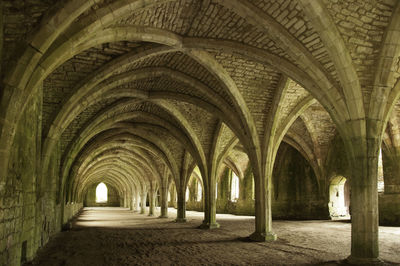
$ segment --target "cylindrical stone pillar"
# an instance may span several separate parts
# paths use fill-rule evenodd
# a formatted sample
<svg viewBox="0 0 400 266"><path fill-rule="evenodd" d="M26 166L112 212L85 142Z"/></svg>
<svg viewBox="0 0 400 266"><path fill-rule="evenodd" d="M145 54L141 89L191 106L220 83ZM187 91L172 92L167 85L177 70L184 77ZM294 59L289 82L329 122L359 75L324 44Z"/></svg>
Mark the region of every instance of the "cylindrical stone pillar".
<svg viewBox="0 0 400 266"><path fill-rule="evenodd" d="M135 210L133 211L138 212L140 211L140 197L139 193L136 193L135 196Z"/></svg>
<svg viewBox="0 0 400 266"><path fill-rule="evenodd" d="M204 213L205 217L202 224L200 228L206 229L210 229L219 228L219 224L216 221L216 199L215 195L216 187L216 183L213 178L208 178L211 179L208 183L208 186L205 186L205 190L204 209Z"/></svg>
<svg viewBox="0 0 400 266"><path fill-rule="evenodd" d="M250 236L250 240L262 242L269 241L273 241L277 239L277 235L272 232L272 225L271 202L271 174L261 175L261 168L257 171L253 171L255 182L255 232ZM265 168L269 169L268 166ZM267 172L271 173L272 171Z"/></svg>
<svg viewBox="0 0 400 266"><path fill-rule="evenodd" d="M377 145L371 141L367 150L363 145L364 141L362 138L357 146L353 145L353 151L354 157L350 158L351 176L351 220L352 224L351 245L351 254L348 260L350 263L361 264L371 264L379 261L378 230L379 232L378 211L378 194L377 190L378 172L378 149L375 149ZM354 143L354 139L350 142ZM372 152L367 152L369 150Z"/></svg>
<svg viewBox="0 0 400 266"><path fill-rule="evenodd" d="M144 214L146 210L146 200L147 192L142 192L141 195L140 206L141 204L140 213L140 214Z"/></svg>
<svg viewBox="0 0 400 266"><path fill-rule="evenodd" d="M186 222L186 209L185 188L181 188L177 190L177 215L176 222Z"/></svg>
<svg viewBox="0 0 400 266"><path fill-rule="evenodd" d="M152 187L149 191L149 212L148 216L154 216L155 206L155 192L153 188Z"/></svg>
<svg viewBox="0 0 400 266"><path fill-rule="evenodd" d="M163 187L162 185L160 192L161 190L161 213L160 218L168 218L168 180L165 182L163 182Z"/></svg>

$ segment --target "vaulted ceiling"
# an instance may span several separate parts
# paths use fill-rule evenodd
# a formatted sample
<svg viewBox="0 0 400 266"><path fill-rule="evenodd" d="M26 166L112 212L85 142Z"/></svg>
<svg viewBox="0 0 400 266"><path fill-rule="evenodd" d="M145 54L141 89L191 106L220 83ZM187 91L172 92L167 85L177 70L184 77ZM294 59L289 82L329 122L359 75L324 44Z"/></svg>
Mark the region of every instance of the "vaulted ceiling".
<svg viewBox="0 0 400 266"><path fill-rule="evenodd" d="M282 140L297 148L310 163L318 176L323 175L323 164L331 141L336 134L336 126L370 107L375 67L380 58L382 43L387 33L397 1L384 0L324 0L312 5L304 0L281 1L265 0L246 1L242 0L153 0L33 1L5 0L4 5L4 30L3 69L14 62L21 48L27 43L39 54L26 94L27 98L39 88L43 89L42 141L43 167L48 169L49 159L57 148L61 154L61 174L69 199L79 197L92 184L104 179L120 190L127 188L139 191L168 177L178 183L182 181L182 168L198 166L202 175L207 175L212 167L227 163L246 152L251 161L259 161L268 146L275 155ZM394 84L400 74L400 64L393 74L389 84ZM360 99L352 104L342 105L347 100ZM359 95L351 89L361 87ZM333 45L337 37L341 40Z"/></svg>

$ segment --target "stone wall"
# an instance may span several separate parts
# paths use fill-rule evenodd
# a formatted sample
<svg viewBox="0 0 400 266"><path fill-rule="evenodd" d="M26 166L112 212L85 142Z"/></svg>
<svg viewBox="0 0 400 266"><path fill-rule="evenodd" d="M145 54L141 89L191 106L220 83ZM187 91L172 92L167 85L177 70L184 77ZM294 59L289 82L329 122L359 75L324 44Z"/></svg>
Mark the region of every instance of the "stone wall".
<svg viewBox="0 0 400 266"><path fill-rule="evenodd" d="M272 214L274 219L330 219L329 208L329 188L332 181L335 177L340 176L347 178L350 176L344 145L340 137L336 135L330 143L328 153L324 164L325 174L321 180L317 179L310 165L299 152L286 143L282 143L277 155L273 176ZM232 171L227 166L219 178L217 188L217 213L227 213L239 215L254 215L253 177L250 167L245 171L244 177L240 179L240 189L239 198L236 202L232 202L230 198L231 188L231 177ZM400 226L400 194L379 193L379 225ZM195 199L196 192L193 186L194 182L189 184L190 196L186 204L187 210L203 211L203 201L197 203ZM383 156L384 166L388 164L388 159ZM389 174L389 167L386 167L385 175ZM350 179L346 182L350 186ZM174 206L171 202L169 206Z"/></svg>
<svg viewBox="0 0 400 266"><path fill-rule="evenodd" d="M19 265L21 261L25 261L32 258L39 246L39 242L36 235L37 229L37 224L36 219L38 203L37 202L37 181L39 173L38 164L40 154L41 140L41 126L40 115L42 106L41 101L41 95L39 92L28 104L20 122L18 128L12 148L9 164L9 173L5 184L1 184L0 193L1 206L0 213L0 265Z"/></svg>
<svg viewBox="0 0 400 266"><path fill-rule="evenodd" d="M328 203L323 195L323 189L320 189L315 173L310 165L299 152L286 143L282 143L278 152L277 159L273 176L273 183L272 208L273 218L280 219L324 219L329 218Z"/></svg>
<svg viewBox="0 0 400 266"><path fill-rule="evenodd" d="M310 165L299 152L287 144L282 143L277 155L276 166L274 170L273 179L272 212L274 219L329 219L328 200L324 193L325 188L321 187ZM240 184L239 199L235 202L231 200L231 182L232 170L226 167L219 178L217 188L217 213L227 213L239 215L254 215L254 197L253 176L250 166L245 170L242 178L240 178ZM186 205L187 210L203 211L201 202L195 202L195 190L193 186L196 182L189 182L189 187L190 195Z"/></svg>
<svg viewBox="0 0 400 266"><path fill-rule="evenodd" d="M379 225L394 226L400 226L400 194L390 194L380 193L379 196Z"/></svg>
<svg viewBox="0 0 400 266"><path fill-rule="evenodd" d="M121 202L121 200L116 189L112 186L106 183L108 193L107 198L107 202L103 203L97 203L96 200L96 190L98 183L96 183L89 187L85 198L84 205L86 207L118 207L123 206L123 202Z"/></svg>
<svg viewBox="0 0 400 266"><path fill-rule="evenodd" d="M22 262L31 260L38 249L46 244L50 237L61 230L61 219L65 222L79 211L82 205L77 204L71 211L67 206L64 210L68 215L62 215L62 207L60 194L59 171L61 156L59 148L54 151L51 158L49 170L43 172L40 168L42 137L42 88L38 88L34 97L30 100L18 126L9 163L9 172L6 182L1 184L0 193L0 265L18 265Z"/></svg>
<svg viewBox="0 0 400 266"><path fill-rule="evenodd" d="M392 152L383 145L382 151L384 187L384 193L379 193L379 221L380 225L396 226L400 226L400 190L399 192L400 184L399 159L397 148Z"/></svg>
<svg viewBox="0 0 400 266"><path fill-rule="evenodd" d="M78 214L81 210L83 207L83 203L67 203L64 207L63 220L63 224L67 224L70 220L74 218L74 216Z"/></svg>

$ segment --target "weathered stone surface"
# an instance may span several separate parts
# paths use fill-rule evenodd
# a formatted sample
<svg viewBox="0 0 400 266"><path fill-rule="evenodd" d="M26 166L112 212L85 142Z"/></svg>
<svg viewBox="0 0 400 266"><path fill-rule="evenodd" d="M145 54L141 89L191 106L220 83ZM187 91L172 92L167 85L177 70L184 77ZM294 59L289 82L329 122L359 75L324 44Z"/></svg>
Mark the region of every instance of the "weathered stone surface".
<svg viewBox="0 0 400 266"><path fill-rule="evenodd" d="M254 238L274 241L271 218L310 219L329 218L330 186L337 176L348 179L352 190L351 202L353 223L351 260L376 260L378 256L378 209L382 223L397 224L398 211L394 205L400 185L398 170L400 135L399 79L400 75L400 3L394 0L328 0L318 1L296 0L223 0L201 1L193 0L155 1L70 0L66 1L2 1L0 49L2 86L0 108L0 264L17 265L29 259L85 205L93 205L95 184L103 181L110 185L113 199L107 203L145 212L145 204L149 202L152 215L157 204L161 204L165 213L167 203L165 193L172 193L170 205L177 206L177 221L185 221L185 208L203 210L205 228L216 228L215 211L256 215ZM378 159L382 145L385 192L377 201ZM232 199L232 172L239 177L239 199ZM189 200L184 198L189 186Z"/></svg>

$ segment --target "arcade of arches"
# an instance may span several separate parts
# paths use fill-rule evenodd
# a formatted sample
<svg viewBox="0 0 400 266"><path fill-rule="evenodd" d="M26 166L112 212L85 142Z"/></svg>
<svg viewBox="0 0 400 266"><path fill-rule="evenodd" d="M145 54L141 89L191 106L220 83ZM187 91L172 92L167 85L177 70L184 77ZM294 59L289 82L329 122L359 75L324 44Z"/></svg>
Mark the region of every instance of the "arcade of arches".
<svg viewBox="0 0 400 266"><path fill-rule="evenodd" d="M152 215L156 206L160 206L161 217L168 217L168 207L176 207L176 222L186 222L186 209L205 212L201 229L219 228L216 213L255 215L249 240L267 242L280 238L274 231L274 219L325 219L351 217L351 250L348 255L348 263L370 263L379 261L379 225L400 226L400 0L67 0L3 0L0 4L1 101L0 106L0 265L16 265L29 260L85 206L117 206ZM100 182L107 188L106 200L96 200L96 189ZM383 168L378 166L380 151Z"/></svg>

